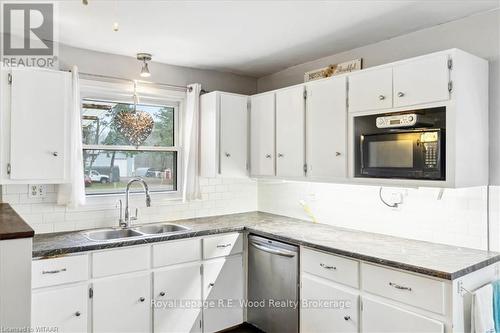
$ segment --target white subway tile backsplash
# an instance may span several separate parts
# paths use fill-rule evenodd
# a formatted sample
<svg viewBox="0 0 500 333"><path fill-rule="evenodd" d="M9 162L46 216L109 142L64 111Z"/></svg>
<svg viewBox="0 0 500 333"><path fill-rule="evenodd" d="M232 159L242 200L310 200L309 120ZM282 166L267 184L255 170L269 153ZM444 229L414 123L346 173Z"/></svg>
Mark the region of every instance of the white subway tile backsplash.
<svg viewBox="0 0 500 333"><path fill-rule="evenodd" d="M403 203L396 209L385 206L378 198L379 187L371 186L330 184L322 183L292 182L273 183L261 181L258 186L258 210L310 220L299 202L304 201L311 209L318 222L370 232L382 233L402 237L481 249L487 249L487 215L486 211L487 187L478 187L459 189L445 189L440 200L439 189L431 188L407 189L383 189L384 198L390 200L392 192L403 194ZM490 197L490 229L499 230L498 206L499 200L493 205ZM490 193L499 193L498 187L490 186ZM500 238L494 241L497 251L500 246Z"/></svg>
<svg viewBox="0 0 500 333"><path fill-rule="evenodd" d="M28 185L4 185L1 190L3 202L8 202L34 229L36 233L41 233L78 230L101 227L118 226L119 212L115 205L120 198L124 201L124 195L116 196L95 196L87 198L87 204L76 209L72 209L56 204L57 199L56 186L47 184L47 196L43 198L29 198L28 193ZM173 200L169 197L158 193L152 193L152 207L146 207L143 195L134 195L129 199L133 214L136 207L139 208L139 219L135 224L176 220L197 217L225 214L229 212L244 212L257 210L257 183L248 179L204 178L200 178L202 200L184 203L179 200ZM231 188L225 186L231 183Z"/></svg>

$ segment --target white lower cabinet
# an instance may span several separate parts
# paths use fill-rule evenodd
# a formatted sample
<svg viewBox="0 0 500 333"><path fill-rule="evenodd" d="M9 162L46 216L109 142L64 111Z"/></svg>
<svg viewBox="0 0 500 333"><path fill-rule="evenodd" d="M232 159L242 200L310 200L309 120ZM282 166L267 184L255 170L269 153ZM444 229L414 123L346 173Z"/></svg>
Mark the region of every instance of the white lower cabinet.
<svg viewBox="0 0 500 333"><path fill-rule="evenodd" d="M32 310L31 325L35 330L47 327L57 327L59 332L87 332L88 310L88 285L77 285L79 286L65 287L49 290L44 290L33 292L32 299Z"/></svg>
<svg viewBox="0 0 500 333"><path fill-rule="evenodd" d="M201 332L201 284L200 263L192 263L167 268L153 273L154 283L154 289L153 293L154 303L154 332Z"/></svg>
<svg viewBox="0 0 500 333"><path fill-rule="evenodd" d="M320 278L303 272L302 279L302 286L301 297L302 303L300 323L301 323L301 332L358 332L359 326L359 295L340 288L326 279Z"/></svg>
<svg viewBox="0 0 500 333"><path fill-rule="evenodd" d="M367 299L363 299L363 305L362 322L363 332L392 332L396 333L411 332L417 332L440 333L444 332L444 327L443 323L409 311L380 302Z"/></svg>
<svg viewBox="0 0 500 333"><path fill-rule="evenodd" d="M203 298L205 303L205 307L203 317L203 328L204 333L211 332L215 332L243 323L243 309L240 303L244 297L244 280L242 256L237 255L229 257L210 260L203 263Z"/></svg>
<svg viewBox="0 0 500 333"><path fill-rule="evenodd" d="M150 299L151 291L151 277L150 273L143 273L139 274L129 275L115 277L94 281L93 286L94 293L93 298L93 332L147 332L151 331L151 303Z"/></svg>

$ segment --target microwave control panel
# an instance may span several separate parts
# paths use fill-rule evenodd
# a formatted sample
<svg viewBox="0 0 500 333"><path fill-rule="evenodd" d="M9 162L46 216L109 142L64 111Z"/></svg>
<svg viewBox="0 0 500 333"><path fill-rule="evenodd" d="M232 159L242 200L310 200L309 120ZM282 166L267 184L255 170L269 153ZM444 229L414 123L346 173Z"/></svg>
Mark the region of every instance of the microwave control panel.
<svg viewBox="0 0 500 333"><path fill-rule="evenodd" d="M424 160L425 168L428 169L434 169L438 167L438 155L439 157L438 150L438 143L439 142L436 141L432 142L426 142L422 143L424 148Z"/></svg>
<svg viewBox="0 0 500 333"><path fill-rule="evenodd" d="M402 115L386 116L376 117L376 124L377 128L389 128L408 127L415 126L417 122L417 114L406 114Z"/></svg>

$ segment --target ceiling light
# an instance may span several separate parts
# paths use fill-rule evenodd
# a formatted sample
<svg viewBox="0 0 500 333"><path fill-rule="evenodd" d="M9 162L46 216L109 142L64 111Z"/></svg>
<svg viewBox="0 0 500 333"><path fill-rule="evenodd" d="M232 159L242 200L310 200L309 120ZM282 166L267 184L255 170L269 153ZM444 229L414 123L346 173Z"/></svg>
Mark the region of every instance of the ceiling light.
<svg viewBox="0 0 500 333"><path fill-rule="evenodd" d="M149 77L152 75L151 74L148 67L148 61L151 61L152 57L152 55L148 53L139 53L138 52L137 57L138 60L143 62L140 74L141 77Z"/></svg>

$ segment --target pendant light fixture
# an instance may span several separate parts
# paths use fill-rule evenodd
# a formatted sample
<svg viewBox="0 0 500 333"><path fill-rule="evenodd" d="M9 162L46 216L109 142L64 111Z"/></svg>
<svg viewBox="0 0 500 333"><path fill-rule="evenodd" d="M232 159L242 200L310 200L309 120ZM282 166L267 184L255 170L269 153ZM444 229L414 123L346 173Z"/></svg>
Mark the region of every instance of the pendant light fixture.
<svg viewBox="0 0 500 333"><path fill-rule="evenodd" d="M138 52L137 57L138 60L143 62L140 74L141 77L149 77L152 75L151 74L148 67L148 61L151 61L152 57L152 55L148 53L139 53Z"/></svg>

